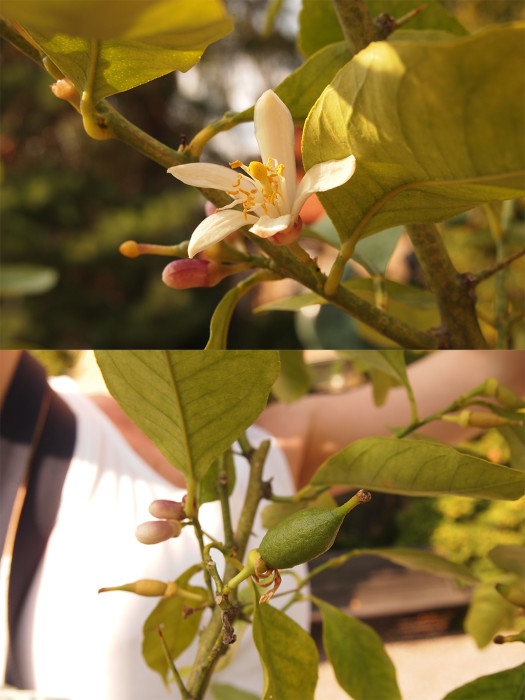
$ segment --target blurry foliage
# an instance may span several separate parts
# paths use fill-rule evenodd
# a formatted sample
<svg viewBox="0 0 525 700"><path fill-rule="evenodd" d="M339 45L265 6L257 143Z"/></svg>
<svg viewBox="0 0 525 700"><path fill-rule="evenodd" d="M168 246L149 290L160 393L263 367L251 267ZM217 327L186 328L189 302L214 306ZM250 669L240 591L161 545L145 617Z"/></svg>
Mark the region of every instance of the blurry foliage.
<svg viewBox="0 0 525 700"><path fill-rule="evenodd" d="M32 350L31 355L43 365L49 377L50 376L59 376L65 374L70 374L78 361L80 356L80 351L66 350Z"/></svg>
<svg viewBox="0 0 525 700"><path fill-rule="evenodd" d="M525 498L515 501L497 501L479 500L452 495L433 498L408 498L403 508L396 514L395 525L397 534L393 541L396 546L429 546L437 553L455 562L469 566L475 574L483 578L489 578L497 573L498 569L487 556L488 552L498 544L525 545ZM490 430L468 445L469 451L494 461L506 463L510 455L508 446L497 430Z"/></svg>

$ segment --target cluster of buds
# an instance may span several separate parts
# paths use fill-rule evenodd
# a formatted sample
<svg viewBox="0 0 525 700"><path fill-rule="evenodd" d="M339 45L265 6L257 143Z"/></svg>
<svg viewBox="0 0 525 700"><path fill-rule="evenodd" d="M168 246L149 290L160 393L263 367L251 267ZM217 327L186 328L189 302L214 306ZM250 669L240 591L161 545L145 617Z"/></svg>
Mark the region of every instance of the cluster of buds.
<svg viewBox="0 0 525 700"><path fill-rule="evenodd" d="M182 528L181 522L187 517L184 507L184 500L180 502L162 499L153 501L149 507L149 512L158 520L141 523L136 529L135 534L138 541L144 544L156 544L180 535Z"/></svg>

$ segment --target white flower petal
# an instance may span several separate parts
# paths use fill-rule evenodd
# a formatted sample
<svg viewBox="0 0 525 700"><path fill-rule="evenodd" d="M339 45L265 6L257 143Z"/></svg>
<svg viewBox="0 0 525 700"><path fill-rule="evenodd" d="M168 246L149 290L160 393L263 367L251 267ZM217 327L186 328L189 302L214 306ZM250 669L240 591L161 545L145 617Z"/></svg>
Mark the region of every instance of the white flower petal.
<svg viewBox="0 0 525 700"><path fill-rule="evenodd" d="M344 159L328 161L321 163L315 165L306 172L298 187L296 197L292 207L292 216L294 217L298 215L304 203L309 196L316 192L323 192L338 187L346 182L351 178L355 171L356 164L355 157L352 155Z"/></svg>
<svg viewBox="0 0 525 700"><path fill-rule="evenodd" d="M296 189L295 138L293 120L290 112L286 106L272 90L267 90L256 102L254 113L254 122L255 134L261 153L262 162L266 163L269 158L273 158L280 164L284 165L284 176L286 180L287 196L290 203L294 201Z"/></svg>
<svg viewBox="0 0 525 700"><path fill-rule="evenodd" d="M203 220L198 226L192 234L188 248L188 257L193 258L196 254L222 240L230 234L246 224L251 224L257 221L256 217L249 215L245 217L242 211L236 210L221 210Z"/></svg>
<svg viewBox="0 0 525 700"><path fill-rule="evenodd" d="M222 165L206 163L189 163L169 168L167 172L186 184L198 187L204 187L223 190L232 190L239 177L239 173ZM251 181L246 178L243 179L251 185Z"/></svg>
<svg viewBox="0 0 525 700"><path fill-rule="evenodd" d="M258 220L249 230L258 236L264 238L268 238L289 227L292 221L291 215L288 214L275 218L267 216L261 216Z"/></svg>

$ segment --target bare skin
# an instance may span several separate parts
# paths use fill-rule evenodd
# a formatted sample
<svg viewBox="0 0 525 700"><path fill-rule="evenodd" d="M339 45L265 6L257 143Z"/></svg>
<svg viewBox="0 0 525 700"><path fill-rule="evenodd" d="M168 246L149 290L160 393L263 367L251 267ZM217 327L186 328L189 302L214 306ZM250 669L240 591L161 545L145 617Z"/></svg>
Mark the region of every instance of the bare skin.
<svg viewBox="0 0 525 700"><path fill-rule="evenodd" d="M389 435L388 427L409 425L410 409L405 390L401 388L392 389L383 408L377 408L374 404L370 386L366 384L349 392L333 395L312 394L290 405L272 404L260 415L257 423L275 437L287 457L296 486L301 487L309 481L319 466L330 456L356 439L371 436ZM518 351L445 351L428 356L409 368L409 375L421 418L445 407L461 394L475 387L488 377L493 376L520 395L525 395L525 354ZM166 460L156 447L135 425L109 395L98 394L89 396L115 425L130 445L155 471L177 487L184 488L184 476ZM425 427L424 433L452 443L476 433L473 429L467 431L449 423L436 422ZM0 351L0 400L4 397L19 359L21 351Z"/></svg>

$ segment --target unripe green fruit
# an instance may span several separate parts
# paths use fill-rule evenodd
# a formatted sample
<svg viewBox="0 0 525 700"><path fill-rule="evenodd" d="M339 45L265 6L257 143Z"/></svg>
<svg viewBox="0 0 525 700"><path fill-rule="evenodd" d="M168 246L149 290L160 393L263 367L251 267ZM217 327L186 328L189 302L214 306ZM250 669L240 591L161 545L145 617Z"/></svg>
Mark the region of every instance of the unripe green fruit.
<svg viewBox="0 0 525 700"><path fill-rule="evenodd" d="M258 548L260 555L268 567L275 569L291 568L299 564L312 560L327 551L332 545L343 521L348 512L360 503L367 502L371 499L369 491L360 490L353 498L341 506L334 508L307 508L291 515L269 529L263 538Z"/></svg>

